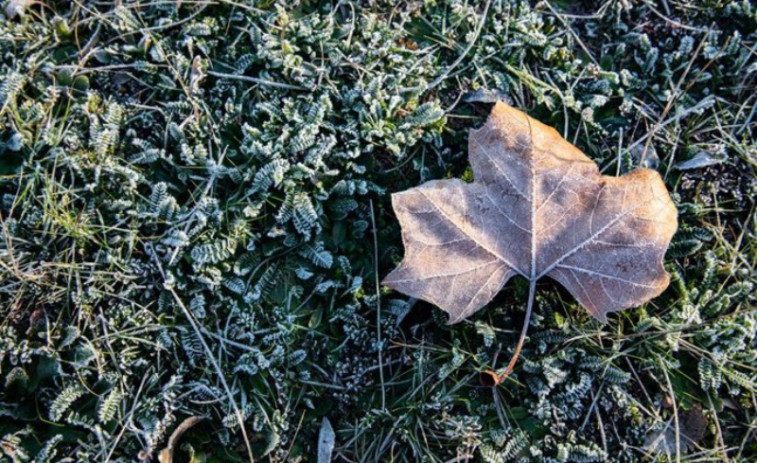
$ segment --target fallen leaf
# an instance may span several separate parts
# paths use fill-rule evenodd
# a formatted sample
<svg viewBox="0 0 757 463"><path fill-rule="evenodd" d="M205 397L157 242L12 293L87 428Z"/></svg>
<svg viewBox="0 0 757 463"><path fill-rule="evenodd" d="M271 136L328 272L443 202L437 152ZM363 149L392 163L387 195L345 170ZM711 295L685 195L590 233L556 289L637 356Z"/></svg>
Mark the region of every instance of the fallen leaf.
<svg viewBox="0 0 757 463"><path fill-rule="evenodd" d="M329 419L325 417L323 418L318 440L318 463L328 463L332 461L332 455L335 443L335 434Z"/></svg>
<svg viewBox="0 0 757 463"><path fill-rule="evenodd" d="M688 453L696 448L697 444L702 440L707 429L708 421L700 405L696 404L695 406L688 410L681 413L678 420L679 424L678 433L678 444L676 444L676 435L675 418L671 417L665 424L663 428L655 432L649 434L646 439L643 447L647 454L651 456L655 454L664 454L668 457L668 461L672 461L674 456L678 453L676 449L681 453Z"/></svg>
<svg viewBox="0 0 757 463"><path fill-rule="evenodd" d="M463 95L462 100L467 103L495 103L498 101L508 99L508 95L497 89L492 89L481 88L475 91L470 91Z"/></svg>
<svg viewBox="0 0 757 463"><path fill-rule="evenodd" d="M13 19L17 16L23 17L27 8L35 2L32 0L10 0L7 4L5 10L5 14L9 19Z"/></svg>
<svg viewBox="0 0 757 463"><path fill-rule="evenodd" d="M698 169L723 163L725 159L711 155L711 154L704 151L701 151L690 159L676 164L675 167L679 170L689 170Z"/></svg>
<svg viewBox="0 0 757 463"><path fill-rule="evenodd" d="M469 133L469 155L475 181L469 184L457 179L434 180L391 196L393 207L401 224L405 255L401 264L385 278L383 283L402 293L431 302L448 313L450 324L463 320L487 304L512 276L520 275L530 281L530 294L521 345L531 312L536 281L545 276L560 282L597 320L605 321L608 313L641 304L658 295L668 286L669 276L663 268L663 256L677 227L677 211L659 174L651 169L638 169L619 177L602 176L595 163L551 128L502 102L497 102L484 126Z"/></svg>

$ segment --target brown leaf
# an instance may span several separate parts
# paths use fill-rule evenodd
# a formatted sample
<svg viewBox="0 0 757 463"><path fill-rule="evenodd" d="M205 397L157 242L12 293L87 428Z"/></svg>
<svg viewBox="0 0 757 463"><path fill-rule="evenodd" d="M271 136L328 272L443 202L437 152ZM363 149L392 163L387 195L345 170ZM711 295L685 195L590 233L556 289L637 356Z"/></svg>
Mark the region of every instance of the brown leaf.
<svg viewBox="0 0 757 463"><path fill-rule="evenodd" d="M602 176L595 163L551 128L502 102L497 102L483 128L469 132L469 155L475 181L467 184L457 179L431 181L392 196L393 207L401 224L406 255L400 265L386 277L383 283L405 294L431 302L448 312L450 324L461 321L488 303L512 276L521 275L532 283L527 319L530 315L535 281L546 276L558 281L598 320L605 321L607 313L638 305L658 295L668 286L669 278L662 265L663 256L677 227L677 213L659 173L648 169L639 169L619 177Z"/></svg>
<svg viewBox="0 0 757 463"><path fill-rule="evenodd" d="M701 405L695 404L691 409L681 412L678 418L678 427L676 430L676 421L673 416L667 421L663 428L649 434L646 439L643 447L647 455L664 454L670 457L679 453L688 453L696 449L698 444L703 438L707 429L708 423L707 418L702 409ZM674 458L668 458L670 462Z"/></svg>

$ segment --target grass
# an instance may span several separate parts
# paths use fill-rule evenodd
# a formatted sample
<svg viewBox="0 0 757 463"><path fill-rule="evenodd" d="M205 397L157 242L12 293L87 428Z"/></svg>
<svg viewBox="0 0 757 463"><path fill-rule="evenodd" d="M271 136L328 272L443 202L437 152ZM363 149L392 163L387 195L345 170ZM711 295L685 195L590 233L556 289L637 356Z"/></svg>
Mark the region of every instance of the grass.
<svg viewBox="0 0 757 463"><path fill-rule="evenodd" d="M319 450L342 462L426 462L755 461L756 359L754 286L757 282L755 98L757 10L748 1L492 2L434 1L413 3L297 2L288 5L212 0L197 2L9 2L0 23L0 422L0 461L154 461L169 446L175 462L318 461ZM599 324L557 284L539 281L529 336L512 376L495 388L481 386L480 373L505 366L517 341L529 286L513 280L488 307L461 324L448 326L441 310L378 285L402 256L399 226L390 206L390 194L435 178L471 178L467 157L467 130L480 125L497 96L557 129L612 175L644 165L660 171L679 209L679 228L665 262L674 279L664 294L644 306L612 315L608 324Z"/></svg>

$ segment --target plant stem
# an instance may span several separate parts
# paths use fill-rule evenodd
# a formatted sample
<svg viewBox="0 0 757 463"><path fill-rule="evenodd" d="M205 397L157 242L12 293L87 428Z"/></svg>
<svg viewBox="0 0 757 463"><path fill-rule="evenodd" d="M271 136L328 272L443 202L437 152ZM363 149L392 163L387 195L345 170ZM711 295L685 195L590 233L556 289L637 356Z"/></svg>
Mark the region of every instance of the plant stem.
<svg viewBox="0 0 757 463"><path fill-rule="evenodd" d="M506 378L513 370L516 362L519 356L524 343L530 322L535 296L535 292L536 280L530 280L529 293L527 307L524 321L519 340L514 353L507 367L503 373L499 375L500 382Z"/></svg>
<svg viewBox="0 0 757 463"><path fill-rule="evenodd" d="M514 369L517 359L518 359L526 338L527 333L533 308L535 295L536 279L531 279L529 286L529 293L525 317L519 340L513 355L506 369L500 374L490 370L485 371L484 374L488 376L492 382L491 386L496 386L506 379Z"/></svg>
<svg viewBox="0 0 757 463"><path fill-rule="evenodd" d="M383 350L381 330L381 313L380 290L380 286L378 274L378 249L377 234L375 218L373 204L372 200L369 200L370 206L372 228L373 233L374 255L374 273L377 309L377 315L376 324L377 322L376 332L378 348L379 373L381 385L381 410L386 411L386 390L384 381L383 362L382 350Z"/></svg>
<svg viewBox="0 0 757 463"><path fill-rule="evenodd" d="M304 87L277 82L267 80L243 75L231 74L223 73L210 70L207 70L205 74L220 78L245 81L257 84L278 88L296 90L303 91L307 91L308 89Z"/></svg>

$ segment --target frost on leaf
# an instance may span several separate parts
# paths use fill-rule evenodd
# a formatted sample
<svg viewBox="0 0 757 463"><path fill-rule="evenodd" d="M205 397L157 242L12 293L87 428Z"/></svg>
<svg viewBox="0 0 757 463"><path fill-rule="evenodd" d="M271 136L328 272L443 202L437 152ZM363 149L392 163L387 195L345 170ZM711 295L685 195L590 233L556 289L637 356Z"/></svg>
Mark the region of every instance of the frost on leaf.
<svg viewBox="0 0 757 463"><path fill-rule="evenodd" d="M449 324L459 322L487 304L512 276L521 275L533 283L545 276L557 280L597 319L605 322L607 313L638 305L660 294L668 285L670 279L662 264L664 254L677 227L677 213L659 173L648 169L638 169L620 177L602 176L595 163L551 128L502 102L497 102L483 128L469 132L469 155L475 181L467 184L457 179L431 181L392 196L393 207L401 224L405 255L400 265L387 276L383 283L405 294L431 302L449 313Z"/></svg>

